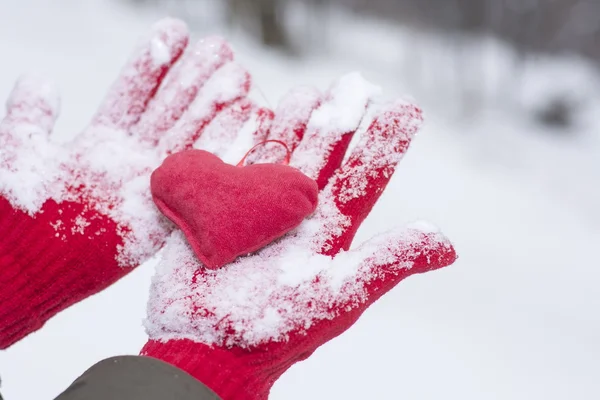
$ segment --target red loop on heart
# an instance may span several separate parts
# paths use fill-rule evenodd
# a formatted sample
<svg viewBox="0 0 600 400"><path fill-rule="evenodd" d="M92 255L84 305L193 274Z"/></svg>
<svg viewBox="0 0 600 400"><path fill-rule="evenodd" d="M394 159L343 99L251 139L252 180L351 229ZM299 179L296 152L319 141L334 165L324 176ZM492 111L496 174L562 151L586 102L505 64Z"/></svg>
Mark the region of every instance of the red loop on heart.
<svg viewBox="0 0 600 400"><path fill-rule="evenodd" d="M286 156L281 164L282 165L289 165L290 160L291 156L291 151L287 145L287 144L282 141L278 140L270 139L272 140L265 140L257 144L250 149L243 157L237 165L238 167L242 167L248 156L257 148L268 143L275 143L279 144L285 148L286 152Z"/></svg>

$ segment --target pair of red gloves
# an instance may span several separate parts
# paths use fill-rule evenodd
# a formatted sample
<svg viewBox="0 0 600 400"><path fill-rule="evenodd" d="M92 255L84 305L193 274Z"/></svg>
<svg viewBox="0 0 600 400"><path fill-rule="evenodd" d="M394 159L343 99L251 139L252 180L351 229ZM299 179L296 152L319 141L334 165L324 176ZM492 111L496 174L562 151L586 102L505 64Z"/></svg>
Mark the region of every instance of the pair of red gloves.
<svg viewBox="0 0 600 400"><path fill-rule="evenodd" d="M225 41L211 37L188 47L188 31L182 22L170 19L159 22L136 52L108 94L91 124L71 144L55 144L50 135L60 104L50 84L30 76L19 80L8 101L6 116L0 125L0 348L6 348L37 329L58 312L114 283L166 246L152 284L146 326L150 339L140 354L159 358L183 369L207 385L223 399L266 399L272 385L291 365L310 356L315 349L348 329L367 307L409 275L444 267L456 259L453 247L441 233L424 223L388 231L349 251L353 237L383 191L423 119L419 108L401 101L380 105L355 146L346 154L353 134L363 125L378 90L354 74L341 78L325 94L310 88L297 88L284 97L275 112L257 106L247 96L251 86L250 74L233 61L233 53ZM240 258L218 270L203 268L181 232L154 207L149 187L150 175L168 154L191 148L205 149L232 163L238 161L251 146L266 140L283 141L293 152L289 163L317 182L319 188L318 209L292 232L255 253ZM258 151L255 162L273 160L274 152ZM252 205L240 203L240 215L251 212Z"/></svg>

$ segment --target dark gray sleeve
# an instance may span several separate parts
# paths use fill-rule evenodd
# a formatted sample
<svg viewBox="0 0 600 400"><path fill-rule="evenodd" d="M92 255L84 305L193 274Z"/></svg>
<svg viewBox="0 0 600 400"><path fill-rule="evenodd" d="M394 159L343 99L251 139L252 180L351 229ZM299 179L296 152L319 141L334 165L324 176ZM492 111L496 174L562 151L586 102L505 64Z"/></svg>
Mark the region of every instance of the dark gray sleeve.
<svg viewBox="0 0 600 400"><path fill-rule="evenodd" d="M154 358L142 356L119 356L100 361L85 372L67 389L54 400L199 400L222 400L207 387L187 373L169 364Z"/></svg>

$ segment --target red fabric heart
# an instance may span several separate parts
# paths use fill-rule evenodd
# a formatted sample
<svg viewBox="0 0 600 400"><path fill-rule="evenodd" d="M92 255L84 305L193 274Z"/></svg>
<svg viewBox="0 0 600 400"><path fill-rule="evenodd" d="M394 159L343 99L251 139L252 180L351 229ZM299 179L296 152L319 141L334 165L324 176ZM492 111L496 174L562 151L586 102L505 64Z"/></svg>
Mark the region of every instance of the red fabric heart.
<svg viewBox="0 0 600 400"><path fill-rule="evenodd" d="M198 258L207 268L216 269L232 261L237 257L256 251L293 229L317 208L318 188L316 182L295 168L278 164L258 164L242 167L229 165L211 153L200 150L188 150L170 155L151 176L151 188L153 199L160 211L182 230Z"/></svg>

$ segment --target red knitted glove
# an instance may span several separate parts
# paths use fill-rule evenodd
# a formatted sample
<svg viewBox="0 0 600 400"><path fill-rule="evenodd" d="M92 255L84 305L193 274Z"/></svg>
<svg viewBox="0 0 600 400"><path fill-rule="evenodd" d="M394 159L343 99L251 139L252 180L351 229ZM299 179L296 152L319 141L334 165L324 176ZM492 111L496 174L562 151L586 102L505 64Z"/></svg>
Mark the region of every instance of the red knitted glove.
<svg viewBox="0 0 600 400"><path fill-rule="evenodd" d="M287 142L294 151L291 164L318 181L321 190L317 211L292 232L253 255L242 257L218 270L209 270L198 262L181 232L177 231L169 238L162 261L153 280L146 324L150 339L140 353L162 359L187 371L212 389L224 400L266 399L274 382L294 363L307 358L320 346L348 329L370 305L406 277L450 265L456 257L453 247L443 235L427 224L422 223L384 233L352 250L348 250L356 231L380 196L421 123L421 111L413 105L401 102L383 105L344 163L343 158L353 133L357 130L371 96L376 91L356 74L342 78L323 98L314 91L298 91L285 98L277 112L269 137Z"/></svg>
<svg viewBox="0 0 600 400"><path fill-rule="evenodd" d="M188 42L187 27L180 21L169 19L156 23L149 38L143 42L110 91L89 127L70 144L56 144L48 135L58 114L58 100L50 85L30 77L23 78L17 84L8 102L6 115L0 126L0 348L5 348L39 328L56 313L112 284L157 251L173 227L156 209L151 199L149 187L149 174L169 152L191 146L202 131L210 131L221 126L224 119L233 126L240 125L254 115L265 120L263 113L245 98L250 86L248 73L232 61L233 55L227 43L218 38L205 39L190 48L176 65Z"/></svg>

